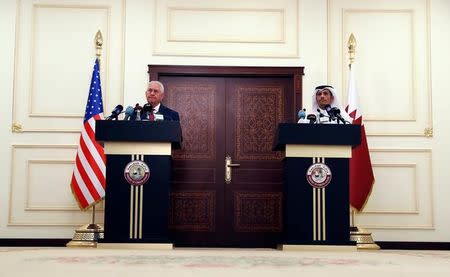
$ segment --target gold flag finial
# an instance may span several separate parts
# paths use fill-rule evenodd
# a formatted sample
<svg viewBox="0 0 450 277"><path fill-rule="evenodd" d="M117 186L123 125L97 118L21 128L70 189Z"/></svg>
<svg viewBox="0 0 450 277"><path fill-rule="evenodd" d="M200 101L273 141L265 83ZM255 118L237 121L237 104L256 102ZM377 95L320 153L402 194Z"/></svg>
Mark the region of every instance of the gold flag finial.
<svg viewBox="0 0 450 277"><path fill-rule="evenodd" d="M96 55L99 59L101 55L101 53L103 43L103 39L102 34L100 30L99 29L95 36L96 51Z"/></svg>
<svg viewBox="0 0 450 277"><path fill-rule="evenodd" d="M356 40L352 32L347 43L348 50L350 62L351 65L354 62L356 49Z"/></svg>

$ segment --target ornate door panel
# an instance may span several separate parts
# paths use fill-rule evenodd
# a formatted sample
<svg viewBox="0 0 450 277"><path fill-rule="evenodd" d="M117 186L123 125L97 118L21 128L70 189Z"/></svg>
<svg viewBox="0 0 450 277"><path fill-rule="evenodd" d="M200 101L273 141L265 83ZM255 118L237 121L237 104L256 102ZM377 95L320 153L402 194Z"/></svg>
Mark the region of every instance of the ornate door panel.
<svg viewBox="0 0 450 277"><path fill-rule="evenodd" d="M183 136L182 149L173 152L173 180L171 190L169 221L169 225L177 245L185 244L189 245L204 246L214 245L218 242L224 240L224 191L223 180L218 177L224 174L224 168L222 158L225 151L225 129L224 125L225 119L225 87L223 78L185 77L172 77L159 79L165 84L166 96L168 104L180 113Z"/></svg>
<svg viewBox="0 0 450 277"><path fill-rule="evenodd" d="M282 231L282 153L272 151L274 135L279 122L292 122L295 118L295 110L301 106L301 82L302 68L246 68L224 67L149 66L150 80L158 79L164 83L166 92L165 103L180 113L183 136L182 149L173 152L173 178L170 201L169 224L175 244L179 246L224 246L247 247L274 247ZM227 155L231 166L226 167L225 162ZM230 180L224 180L227 174Z"/></svg>
<svg viewBox="0 0 450 277"><path fill-rule="evenodd" d="M227 115L226 120L226 155L230 156L234 165L231 169L231 181L225 184L225 214L228 239L231 244L246 246L274 246L282 233L282 211L283 153L272 151L274 138L278 123L285 122L293 110L293 105L289 104L289 93L294 90L288 78L230 78L226 80Z"/></svg>

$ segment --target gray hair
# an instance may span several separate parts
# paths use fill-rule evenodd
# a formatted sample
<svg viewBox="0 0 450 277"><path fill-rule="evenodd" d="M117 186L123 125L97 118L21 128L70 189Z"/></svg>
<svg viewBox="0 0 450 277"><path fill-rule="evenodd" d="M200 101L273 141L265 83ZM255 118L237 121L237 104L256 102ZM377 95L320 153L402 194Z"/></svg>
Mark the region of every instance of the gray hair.
<svg viewBox="0 0 450 277"><path fill-rule="evenodd" d="M150 80L149 85L153 83L155 83L159 85L161 93L164 93L164 85L159 81L153 80L155 81L151 81Z"/></svg>

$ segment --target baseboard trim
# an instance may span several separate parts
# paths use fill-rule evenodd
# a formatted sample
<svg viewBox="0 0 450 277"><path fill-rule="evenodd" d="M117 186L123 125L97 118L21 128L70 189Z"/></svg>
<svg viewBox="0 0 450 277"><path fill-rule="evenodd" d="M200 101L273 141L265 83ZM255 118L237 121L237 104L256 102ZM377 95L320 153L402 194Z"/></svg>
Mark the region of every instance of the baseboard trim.
<svg viewBox="0 0 450 277"><path fill-rule="evenodd" d="M450 242L414 242L392 241L378 241L376 242L383 251L388 249L394 250L450 250ZM11 238L0 238L0 247L65 247L66 245L71 239L52 239L48 238L44 239L18 238L17 239Z"/></svg>
<svg viewBox="0 0 450 277"><path fill-rule="evenodd" d="M72 240L70 239L45 239L39 238L40 239L19 238L15 239L11 238L6 239L0 238L0 246L3 247L65 247L68 242Z"/></svg>
<svg viewBox="0 0 450 277"><path fill-rule="evenodd" d="M392 249L401 250L450 250L450 242L411 242L389 241L377 241L376 244L378 244L382 250Z"/></svg>

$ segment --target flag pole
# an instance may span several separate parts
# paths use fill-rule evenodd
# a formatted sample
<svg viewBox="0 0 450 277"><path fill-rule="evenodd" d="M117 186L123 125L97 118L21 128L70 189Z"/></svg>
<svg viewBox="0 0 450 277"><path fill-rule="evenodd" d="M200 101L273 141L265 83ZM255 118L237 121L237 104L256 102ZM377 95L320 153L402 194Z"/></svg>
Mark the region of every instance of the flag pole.
<svg viewBox="0 0 450 277"><path fill-rule="evenodd" d="M349 58L349 71L351 70L351 66L354 61L355 57L356 49L356 40L353 34L352 32L347 43ZM354 209L350 206L350 233L352 236L352 231L355 231L355 227L357 232L357 227L354 226L354 219L355 213Z"/></svg>
<svg viewBox="0 0 450 277"><path fill-rule="evenodd" d="M373 240L371 232L365 229L356 226L355 221L355 209L350 206L350 240L356 242L357 250L379 250L380 248ZM352 32L347 43L349 58L349 71L353 70L352 69L352 65L355 61L356 47L356 41L355 37Z"/></svg>
<svg viewBox="0 0 450 277"><path fill-rule="evenodd" d="M98 239L104 239L104 230L102 226L95 223L96 206L98 202L92 204L92 220L90 224L86 224L75 230L75 233L72 240L65 245L68 247L81 247L96 248ZM98 30L95 36L96 53L96 57L98 60L100 66L100 61L103 42L102 32Z"/></svg>

